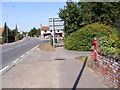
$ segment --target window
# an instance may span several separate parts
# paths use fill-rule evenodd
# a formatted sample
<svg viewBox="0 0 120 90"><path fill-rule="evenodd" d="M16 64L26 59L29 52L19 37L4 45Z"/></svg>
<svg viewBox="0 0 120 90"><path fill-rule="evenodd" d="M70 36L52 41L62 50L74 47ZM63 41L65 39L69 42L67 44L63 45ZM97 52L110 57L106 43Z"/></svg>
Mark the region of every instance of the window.
<svg viewBox="0 0 120 90"><path fill-rule="evenodd" d="M47 30L43 31L46 32L47 32Z"/></svg>

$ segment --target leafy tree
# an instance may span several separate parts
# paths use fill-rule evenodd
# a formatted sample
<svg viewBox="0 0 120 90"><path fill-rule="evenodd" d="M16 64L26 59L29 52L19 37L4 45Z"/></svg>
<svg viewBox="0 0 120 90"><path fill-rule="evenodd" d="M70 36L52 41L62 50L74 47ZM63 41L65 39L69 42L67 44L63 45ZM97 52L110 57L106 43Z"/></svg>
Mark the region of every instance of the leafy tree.
<svg viewBox="0 0 120 90"><path fill-rule="evenodd" d="M4 42L6 42L8 39L8 42L13 42L15 40L13 34L11 30L10 32L10 30L6 24L6 23L5 21L4 30L2 33L2 37L4 38Z"/></svg>
<svg viewBox="0 0 120 90"><path fill-rule="evenodd" d="M16 34L18 35L14 36L19 40L23 38L23 35L19 33Z"/></svg>
<svg viewBox="0 0 120 90"><path fill-rule="evenodd" d="M2 34L2 38L3 37L9 38L7 37L12 35L12 34L9 29L7 25L6 24L5 22L4 29L4 30Z"/></svg>
<svg viewBox="0 0 120 90"><path fill-rule="evenodd" d="M12 31L15 37L17 35L18 31L17 24L15 28L15 29L12 30Z"/></svg>
<svg viewBox="0 0 120 90"><path fill-rule="evenodd" d="M120 6L119 8L120 2L80 2L76 3L71 1L72 0L68 0L70 1L66 2L66 7L65 5L63 9L60 9L59 16L60 17L65 21L65 25L66 31L65 33L69 35L71 33L72 33L77 30L83 26L94 23L95 22L104 23L102 24L111 25L113 27L117 28L117 30L119 30L120 20Z"/></svg>
<svg viewBox="0 0 120 90"><path fill-rule="evenodd" d="M64 22L65 20L65 26L66 30L65 31L67 35L68 33L68 35L73 32L77 30L78 28L79 30L79 21L80 21L78 17L81 16L79 14L79 10L77 4L78 3L73 2L70 0L69 1L65 3L68 5L63 8L65 9L60 9L59 18L60 16L63 20Z"/></svg>
<svg viewBox="0 0 120 90"><path fill-rule="evenodd" d="M29 31L28 34L28 35L32 37L36 36L37 31L35 27Z"/></svg>
<svg viewBox="0 0 120 90"><path fill-rule="evenodd" d="M36 29L37 31L36 32L36 36L39 37L40 35L40 28Z"/></svg>
<svg viewBox="0 0 120 90"><path fill-rule="evenodd" d="M24 32L21 33L25 36L26 36L27 32L22 31Z"/></svg>

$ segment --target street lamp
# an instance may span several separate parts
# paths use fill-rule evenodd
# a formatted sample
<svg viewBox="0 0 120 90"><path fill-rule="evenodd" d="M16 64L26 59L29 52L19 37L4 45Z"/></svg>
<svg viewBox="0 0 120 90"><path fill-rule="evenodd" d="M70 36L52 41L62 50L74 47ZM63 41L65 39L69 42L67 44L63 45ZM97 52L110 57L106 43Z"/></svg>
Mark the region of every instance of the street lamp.
<svg viewBox="0 0 120 90"><path fill-rule="evenodd" d="M6 26L6 42L8 43L9 42L8 37L9 39L8 34L9 29L7 25ZM6 20L7 18L6 22L8 23L8 6L6 6L7 8L7 13ZM15 6L10 6L13 7L17 7Z"/></svg>

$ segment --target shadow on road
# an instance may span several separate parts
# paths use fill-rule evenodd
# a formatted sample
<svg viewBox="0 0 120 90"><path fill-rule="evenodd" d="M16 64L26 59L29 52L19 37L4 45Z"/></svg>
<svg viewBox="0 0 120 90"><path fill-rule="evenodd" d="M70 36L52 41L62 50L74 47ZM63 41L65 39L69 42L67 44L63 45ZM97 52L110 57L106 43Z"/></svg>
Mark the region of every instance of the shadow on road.
<svg viewBox="0 0 120 90"><path fill-rule="evenodd" d="M87 56L82 67L82 69L81 69L79 74L76 80L72 89L72 90L76 90L76 89L81 77L85 67L88 57Z"/></svg>

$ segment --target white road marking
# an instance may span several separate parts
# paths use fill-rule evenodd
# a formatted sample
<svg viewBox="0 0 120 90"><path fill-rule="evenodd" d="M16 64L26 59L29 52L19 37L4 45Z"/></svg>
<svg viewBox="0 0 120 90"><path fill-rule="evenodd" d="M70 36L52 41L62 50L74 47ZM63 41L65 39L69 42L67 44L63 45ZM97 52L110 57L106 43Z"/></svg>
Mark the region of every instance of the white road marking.
<svg viewBox="0 0 120 90"><path fill-rule="evenodd" d="M2 51L5 52L6 52L15 48L11 48L6 50Z"/></svg>
<svg viewBox="0 0 120 90"><path fill-rule="evenodd" d="M27 55L29 52L26 52Z"/></svg>
<svg viewBox="0 0 120 90"><path fill-rule="evenodd" d="M25 56L26 55L22 55L21 58Z"/></svg>
<svg viewBox="0 0 120 90"><path fill-rule="evenodd" d="M9 51L9 49L8 49L6 50L2 51L5 52Z"/></svg>
<svg viewBox="0 0 120 90"><path fill-rule="evenodd" d="M0 69L0 73L1 73L6 69L10 67L8 66L7 66L1 70Z"/></svg>
<svg viewBox="0 0 120 90"><path fill-rule="evenodd" d="M17 60L13 61L13 63L15 63L20 59L15 59Z"/></svg>

